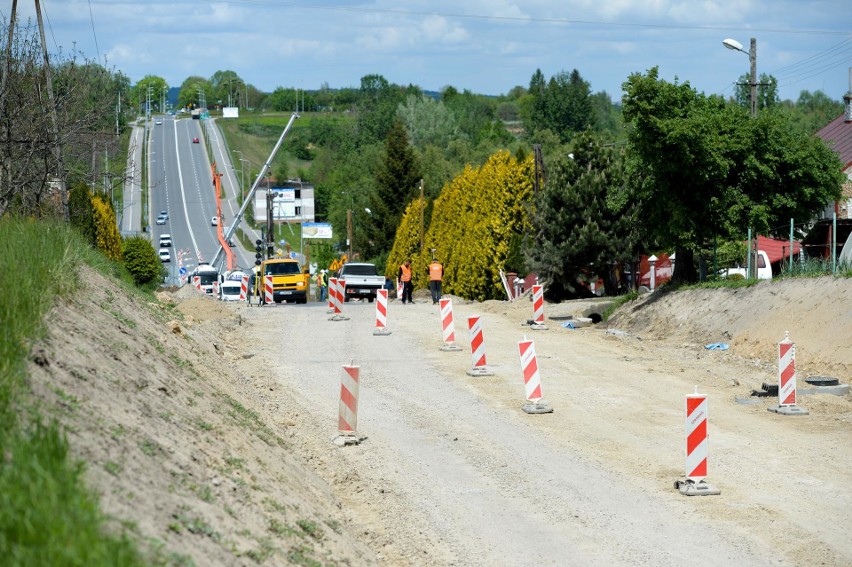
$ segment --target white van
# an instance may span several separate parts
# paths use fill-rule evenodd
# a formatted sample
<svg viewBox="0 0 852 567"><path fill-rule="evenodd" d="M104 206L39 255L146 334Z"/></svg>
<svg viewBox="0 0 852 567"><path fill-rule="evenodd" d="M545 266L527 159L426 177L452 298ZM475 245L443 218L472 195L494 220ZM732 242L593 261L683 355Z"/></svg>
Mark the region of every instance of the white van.
<svg viewBox="0 0 852 567"><path fill-rule="evenodd" d="M172 247L172 242L170 234L161 234L159 240L159 246L162 247Z"/></svg>

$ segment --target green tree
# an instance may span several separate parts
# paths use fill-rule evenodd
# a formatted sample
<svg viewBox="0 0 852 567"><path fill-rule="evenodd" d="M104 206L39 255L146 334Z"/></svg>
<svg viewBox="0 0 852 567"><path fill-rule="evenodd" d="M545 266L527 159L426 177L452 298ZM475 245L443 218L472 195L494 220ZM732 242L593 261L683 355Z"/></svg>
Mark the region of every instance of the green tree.
<svg viewBox="0 0 852 567"><path fill-rule="evenodd" d="M189 109L198 108L201 103L200 95L203 94L208 103L215 99L215 95L209 81L203 77L197 76L189 76L181 85L178 96L178 107L185 109Z"/></svg>
<svg viewBox="0 0 852 567"><path fill-rule="evenodd" d="M780 99L778 95L777 80L774 76L764 74L760 74L756 90L757 102L757 108L759 111L774 107L780 103ZM750 109L751 100L750 75L746 74L740 77L736 85L734 96L735 101L744 108Z"/></svg>
<svg viewBox="0 0 852 567"><path fill-rule="evenodd" d="M77 183L72 188L69 195L69 216L71 225L75 227L92 246L96 246L96 234L94 218L94 210L91 193L88 187L85 183Z"/></svg>
<svg viewBox="0 0 852 567"><path fill-rule="evenodd" d="M611 268L615 263L628 261L634 256L639 239L638 224L635 217L635 204L631 202L625 186L621 157L610 147L605 147L597 136L586 131L575 138L571 155L563 157L550 167L547 184L535 197L535 211L531 218L531 236L527 244L529 265L546 284L546 296L555 301L589 295L588 282L603 278L607 294L615 295L619 283L612 277Z"/></svg>
<svg viewBox="0 0 852 567"><path fill-rule="evenodd" d="M110 205L99 196L94 196L92 200L94 213L95 235L97 248L103 252L105 256L113 260L120 261L122 257L122 249L121 238L117 227L115 215Z"/></svg>
<svg viewBox="0 0 852 567"><path fill-rule="evenodd" d="M411 143L414 147L423 147L429 144L444 146L452 139L457 139L463 136L460 132L458 122L454 114L443 102L424 95L419 96L409 95L404 104L400 104L397 111L397 116L404 124Z"/></svg>
<svg viewBox="0 0 852 567"><path fill-rule="evenodd" d="M122 248L123 262L137 285L142 286L157 282L162 277L164 269L162 263L159 259L157 253L148 239L140 236L132 236L123 239Z"/></svg>
<svg viewBox="0 0 852 567"><path fill-rule="evenodd" d="M794 105L786 100L784 104L789 109L793 121L800 130L809 134L814 133L842 114L844 110L842 102L830 98L822 91L810 92L803 89Z"/></svg>
<svg viewBox="0 0 852 567"><path fill-rule="evenodd" d="M240 101L243 97L243 90L244 82L235 71L227 70L219 70L214 73L209 82L212 92L213 97L207 103L217 103L227 107L228 103L232 106L238 106Z"/></svg>
<svg viewBox="0 0 852 567"><path fill-rule="evenodd" d="M424 287L427 279L426 267L431 257L430 249L434 248L444 267L444 289L447 293L478 300L491 299L505 296L499 272L505 268L512 255L512 244L518 236L525 234L528 226L528 207L532 191L532 156L519 161L505 151L496 152L485 164L475 169L469 166L445 186L434 203L430 221L425 237L425 246L413 262L415 287Z"/></svg>
<svg viewBox="0 0 852 567"><path fill-rule="evenodd" d="M629 126L628 177L632 181L640 214L659 246L676 248L675 281L695 281L699 278L693 257L697 251L708 248L717 235L722 240L743 240L749 226L763 232L788 223L791 216L802 223L840 193L841 168L836 156L820 141L797 132L787 116L777 112L762 112L757 119L750 119L747 111L738 105L728 105L719 97L699 94L687 84L671 84L659 79L657 69L653 68L646 75L632 74L624 85L624 117Z"/></svg>
<svg viewBox="0 0 852 567"><path fill-rule="evenodd" d="M375 180L376 191L371 195L370 206L373 220L369 233L371 245L367 247L369 257L386 252L392 247L395 233L403 211L409 201L414 197L416 189L422 176L413 150L409 143L405 128L401 120L396 119L388 132L385 144L385 156Z"/></svg>
<svg viewBox="0 0 852 567"><path fill-rule="evenodd" d="M165 112L165 108L161 108L164 92L168 90L168 83L161 77L153 75L146 75L143 79L139 80L134 87L134 98L139 101L141 113L146 113L146 105L150 100L150 108L148 109L151 113L158 112Z"/></svg>
<svg viewBox="0 0 852 567"><path fill-rule="evenodd" d="M598 121L591 96L590 84L582 78L578 70L574 69L570 74L563 71L554 76L546 83L540 70L536 70L531 80L528 93L533 99L523 110L526 132L533 137L540 131L548 129L557 134L563 142L569 141L575 133L580 132L588 128L596 128Z"/></svg>

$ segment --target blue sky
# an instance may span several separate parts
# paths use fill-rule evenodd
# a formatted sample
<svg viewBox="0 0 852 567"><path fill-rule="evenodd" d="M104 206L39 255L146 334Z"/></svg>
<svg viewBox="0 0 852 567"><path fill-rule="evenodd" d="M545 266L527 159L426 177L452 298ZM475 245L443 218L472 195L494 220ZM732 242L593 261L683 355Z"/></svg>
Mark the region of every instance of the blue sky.
<svg viewBox="0 0 852 567"><path fill-rule="evenodd" d="M425 90L439 90L448 85L490 95L504 94L517 85L526 86L537 67L547 76L577 68L595 92L605 90L616 100L621 97L621 85L631 73L659 66L662 79L687 81L700 92L730 95L739 76L749 72L749 55L723 48L722 39L736 38L748 50L751 36L757 39L757 71L778 77L781 98L796 100L801 90L821 90L837 101L849 90L849 69L852 65L852 15L848 0L784 1L754 0L561 0L390 1L323 0L305 1L267 0L40 0L47 16L49 50L75 51L125 73L134 83L148 74L164 77L170 86L179 86L190 74L209 78L216 70L232 70L249 83L266 92L279 86L308 89L359 86L361 76L378 73L394 84L416 84ZM19 1L19 19L34 17L33 2ZM8 24L10 2L0 12Z"/></svg>

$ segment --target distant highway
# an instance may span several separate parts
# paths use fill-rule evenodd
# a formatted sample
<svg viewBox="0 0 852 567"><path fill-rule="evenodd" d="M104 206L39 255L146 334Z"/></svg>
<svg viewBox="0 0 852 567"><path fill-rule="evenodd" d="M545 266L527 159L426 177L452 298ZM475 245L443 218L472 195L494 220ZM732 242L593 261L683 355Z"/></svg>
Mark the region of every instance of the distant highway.
<svg viewBox="0 0 852 567"><path fill-rule="evenodd" d="M199 262L210 262L219 246L216 229L210 220L217 215L212 174L201 130L201 121L157 115L151 130L148 156L149 172L150 225L152 229L152 243L157 249L160 235L171 234L172 242L169 283L176 283L178 275L178 253L183 257L183 265L189 273ZM230 162L219 164L218 169L223 175L222 184L229 197L233 199L236 185L226 181L229 174L233 180ZM253 264L254 255L235 248L237 267L246 268ZM233 206L222 200L224 223L228 224ZM164 225L156 225L156 217L162 211L168 212L168 219ZM214 148L221 145L217 138Z"/></svg>

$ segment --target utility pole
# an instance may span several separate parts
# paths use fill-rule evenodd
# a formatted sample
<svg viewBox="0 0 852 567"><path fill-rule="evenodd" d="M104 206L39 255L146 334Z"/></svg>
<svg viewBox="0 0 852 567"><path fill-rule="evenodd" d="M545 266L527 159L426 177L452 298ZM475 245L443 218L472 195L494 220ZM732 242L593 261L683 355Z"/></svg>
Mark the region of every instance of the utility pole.
<svg viewBox="0 0 852 567"><path fill-rule="evenodd" d="M757 113L757 82L756 59L756 38L752 37L750 40L750 50L748 54L750 61L750 94L751 116L755 117Z"/></svg>
<svg viewBox="0 0 852 567"><path fill-rule="evenodd" d="M422 252L424 246L424 242L425 234L424 236L425 212L424 183L422 177L420 183L420 247L420 251Z"/></svg>
<svg viewBox="0 0 852 567"><path fill-rule="evenodd" d="M347 209L347 232L348 254L348 261L352 262L352 243L353 237L352 214L352 209Z"/></svg>
<svg viewBox="0 0 852 567"><path fill-rule="evenodd" d="M66 222L70 222L70 216L68 204L68 195L64 177L64 163L62 154L62 150L58 128L58 122L55 102L52 84L52 74L46 44L46 40L42 15L39 0L35 0L35 6L43 53L46 83L49 104L51 109L51 116L54 139L54 151L58 170L57 177L60 187L61 201L64 219ZM16 2L12 4L14 12ZM12 33L10 29L10 39Z"/></svg>

